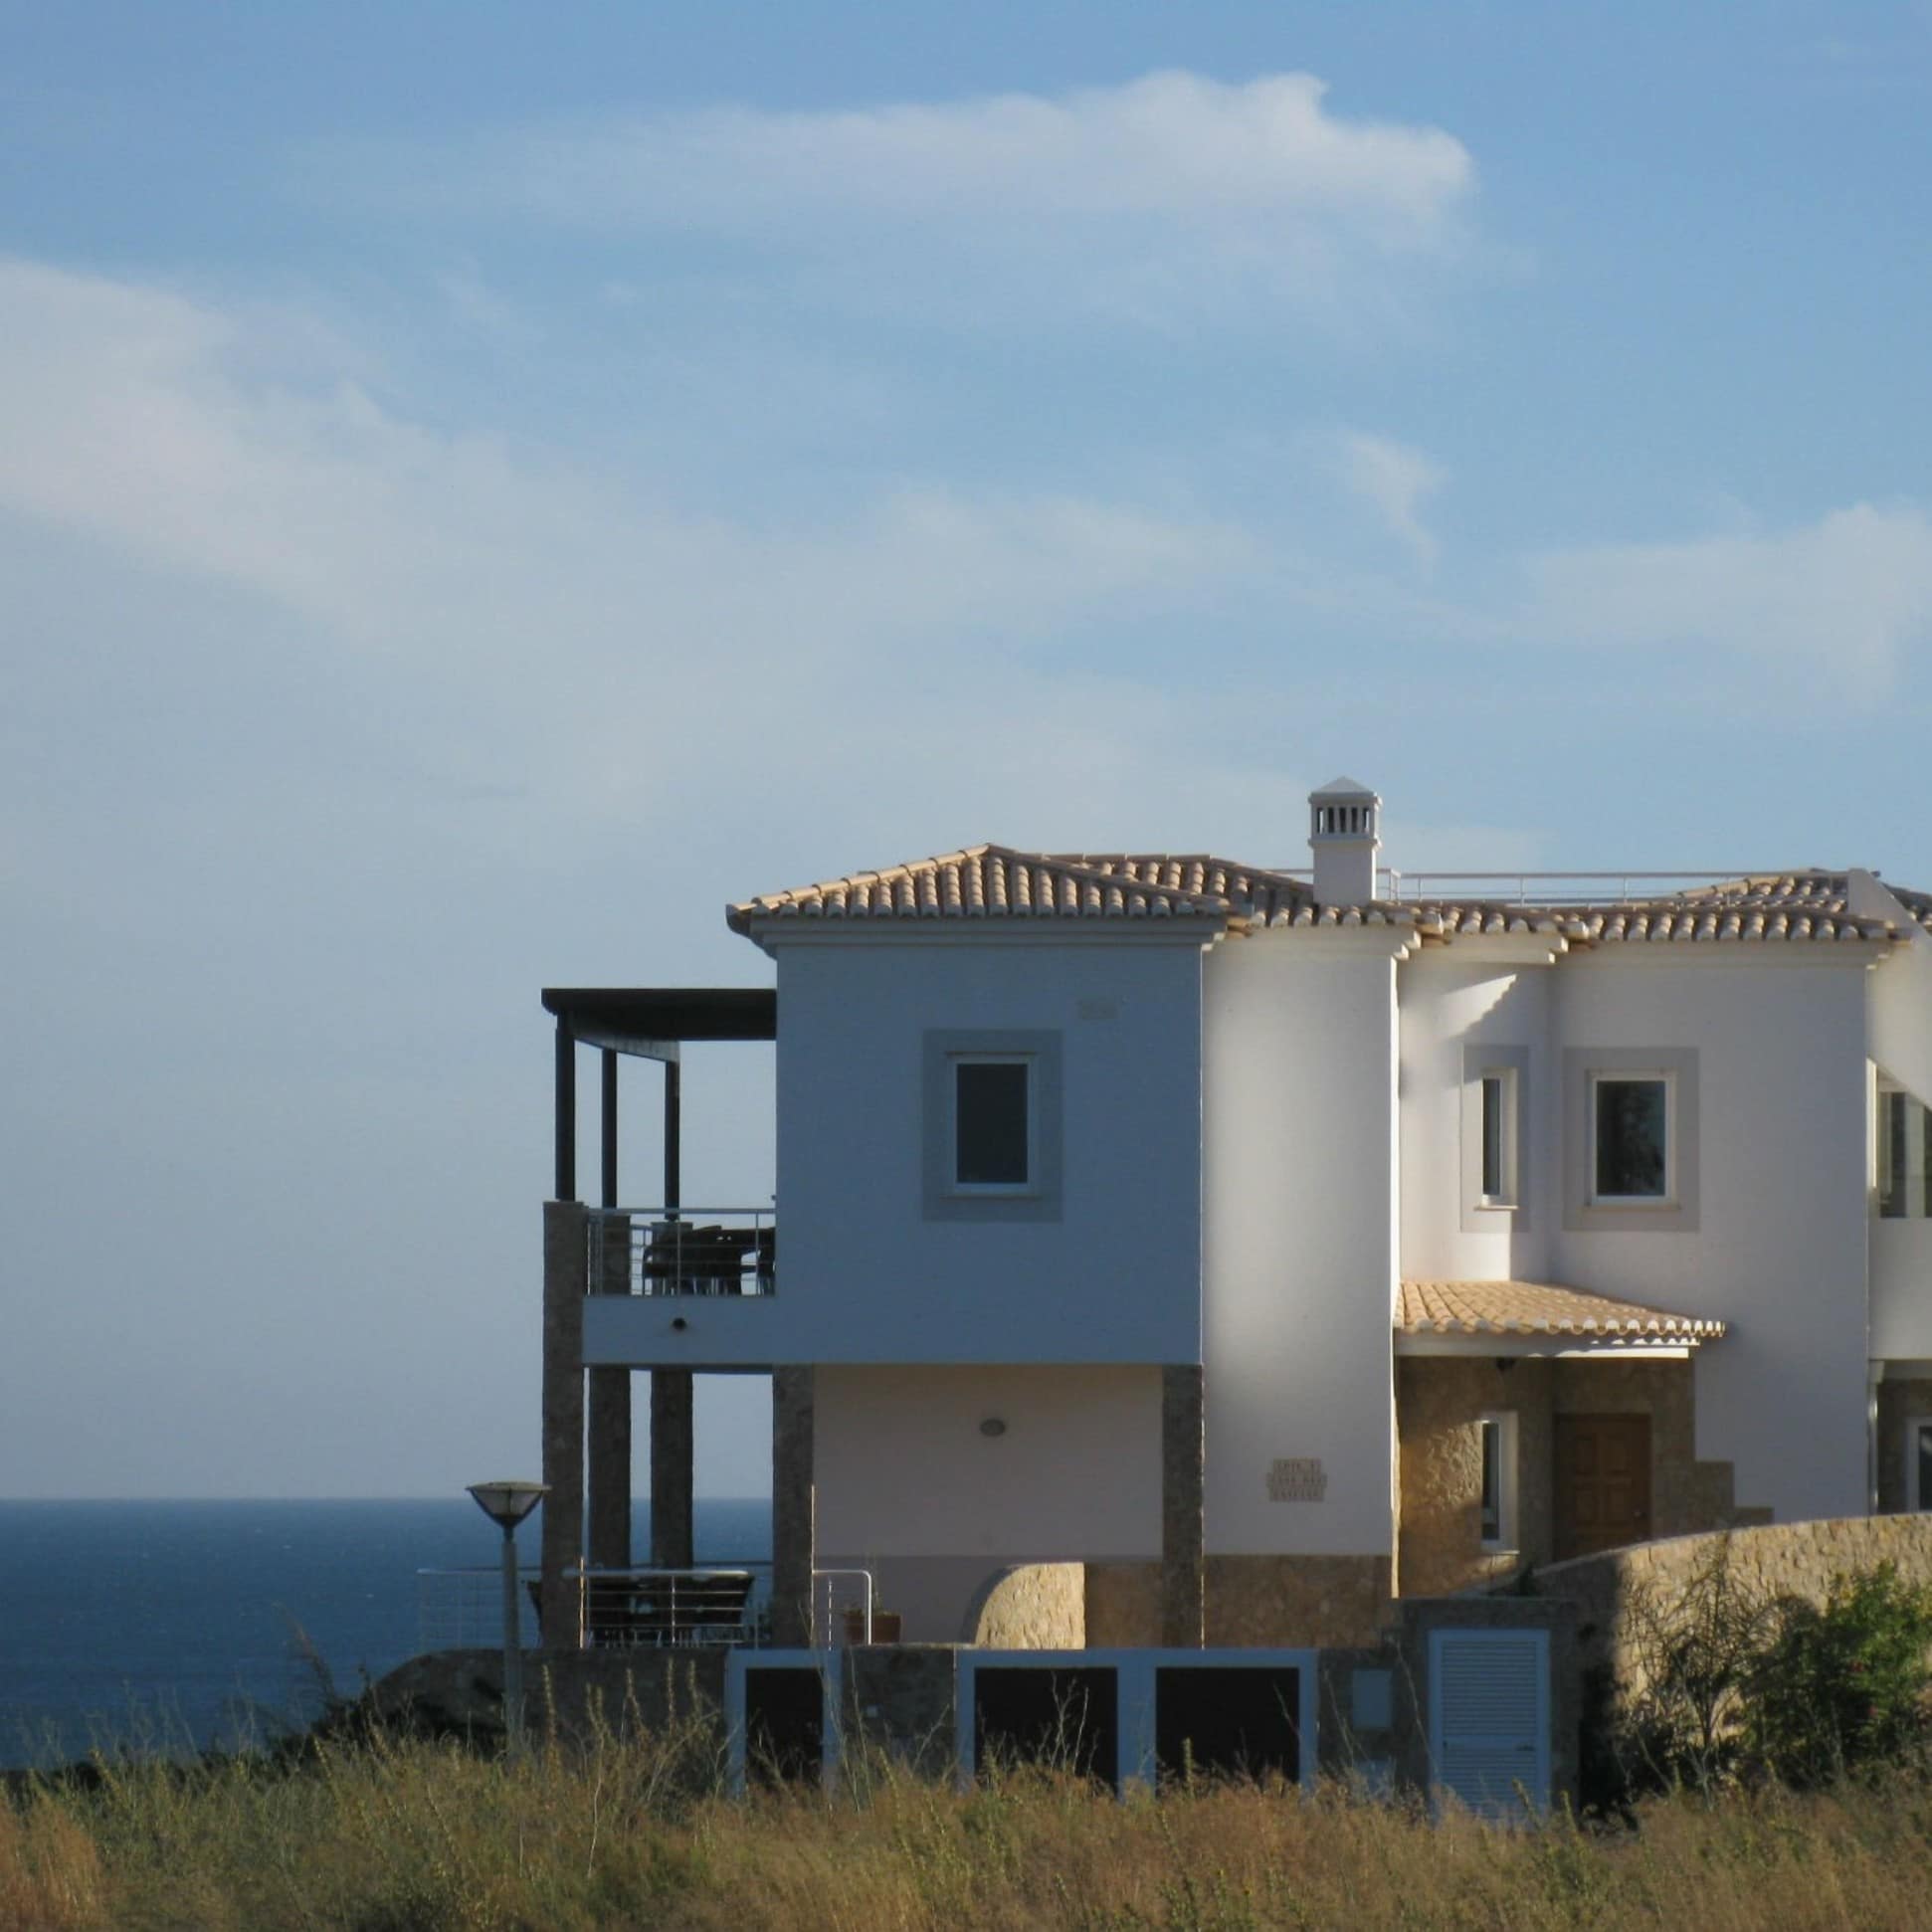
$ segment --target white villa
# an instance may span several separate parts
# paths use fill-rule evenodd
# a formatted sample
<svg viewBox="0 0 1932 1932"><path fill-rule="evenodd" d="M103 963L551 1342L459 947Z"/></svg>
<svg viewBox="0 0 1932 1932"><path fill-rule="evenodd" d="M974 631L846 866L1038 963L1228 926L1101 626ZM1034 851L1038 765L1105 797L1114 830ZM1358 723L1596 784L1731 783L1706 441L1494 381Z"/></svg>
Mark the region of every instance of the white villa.
<svg viewBox="0 0 1932 1932"><path fill-rule="evenodd" d="M866 1569L911 1640L960 1640L988 1583L1016 1564L1084 1564L1086 1641L1097 1645L1358 1642L1399 1595L1439 1594L1570 1555L1723 1525L1932 1506L1932 902L1853 869L1710 879L1463 879L1465 894L1378 868L1380 799L1342 780L1310 798L1311 870L1292 872L1202 857L1037 854L988 845L743 901L727 917L776 964L774 993L567 989L544 996L559 1025L558 1190L546 1214L545 1589L580 1562L627 1563L631 1375L652 1370L657 1561L689 1564L689 1374L773 1373L775 1602L796 1623L814 1571ZM678 1208L676 1162L678 1041L776 1038L777 1207L759 1219ZM669 1147L664 1201L625 1209L614 1200L617 1056L664 1062ZM582 1046L603 1051L606 1194L600 1210L575 1205L575 1063Z"/></svg>

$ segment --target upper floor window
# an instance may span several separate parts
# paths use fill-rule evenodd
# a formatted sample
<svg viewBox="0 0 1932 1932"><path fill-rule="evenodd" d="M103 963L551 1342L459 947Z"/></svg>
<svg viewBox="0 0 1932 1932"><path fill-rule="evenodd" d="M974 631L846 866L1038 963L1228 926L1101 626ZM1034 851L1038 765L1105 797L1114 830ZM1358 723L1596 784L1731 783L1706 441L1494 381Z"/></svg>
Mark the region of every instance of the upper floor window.
<svg viewBox="0 0 1932 1932"><path fill-rule="evenodd" d="M1494 1232L1499 1226L1526 1227L1528 1133L1525 1122L1525 1096L1529 1063L1528 1049L1473 1041L1464 1045L1461 1115L1462 1225L1465 1232Z"/></svg>
<svg viewBox="0 0 1932 1932"><path fill-rule="evenodd" d="M1874 1142L1876 1210L1883 1218L1932 1217L1932 1112L1899 1088L1881 1083L1877 1092Z"/></svg>
<svg viewBox="0 0 1932 1932"><path fill-rule="evenodd" d="M1567 1047L1563 1055L1563 1211L1565 1227L1575 1232L1693 1233L1699 1223L1700 1127L1699 1057L1696 1048Z"/></svg>
<svg viewBox="0 0 1932 1932"><path fill-rule="evenodd" d="M1031 1095L1033 1083L1031 1059L961 1056L953 1059L953 1181L959 1188L1026 1188L1032 1179Z"/></svg>
<svg viewBox="0 0 1932 1932"><path fill-rule="evenodd" d="M1599 1073L1592 1077L1591 1106L1592 1146L1591 1152L1592 1198L1596 1203L1663 1202L1671 1198L1671 1155L1670 1138L1671 1082L1666 1074L1634 1075Z"/></svg>
<svg viewBox="0 0 1932 1932"><path fill-rule="evenodd" d="M922 1155L924 1212L927 1220L1059 1220L1061 1212L1061 1033L1047 1030L933 1030L923 1036Z"/></svg>

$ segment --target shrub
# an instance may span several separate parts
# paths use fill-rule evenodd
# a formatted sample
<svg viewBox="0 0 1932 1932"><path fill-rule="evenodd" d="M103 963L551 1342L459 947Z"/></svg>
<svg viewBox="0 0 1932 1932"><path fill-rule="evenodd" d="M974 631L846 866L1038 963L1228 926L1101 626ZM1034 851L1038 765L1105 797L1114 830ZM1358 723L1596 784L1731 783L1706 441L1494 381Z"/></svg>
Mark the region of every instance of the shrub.
<svg viewBox="0 0 1932 1932"><path fill-rule="evenodd" d="M1932 1690L1932 1589L1903 1582L1888 1561L1871 1570L1835 1578L1823 1612L1805 1604L1787 1606L1782 1624L1752 1670L1746 1704L1746 1737L1752 1756L1774 1775L1794 1785L1816 1786L1849 1771L1906 1757L1923 1748L1932 1728L1927 1692Z"/></svg>

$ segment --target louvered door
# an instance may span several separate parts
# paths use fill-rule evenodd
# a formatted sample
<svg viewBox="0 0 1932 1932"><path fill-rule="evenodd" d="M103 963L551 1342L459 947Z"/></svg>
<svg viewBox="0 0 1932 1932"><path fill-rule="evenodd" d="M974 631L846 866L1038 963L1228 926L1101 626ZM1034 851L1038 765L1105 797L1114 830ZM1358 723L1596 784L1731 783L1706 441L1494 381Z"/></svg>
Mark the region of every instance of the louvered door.
<svg viewBox="0 0 1932 1932"><path fill-rule="evenodd" d="M1538 1812L1548 1809L1550 1773L1549 1649L1548 1632L1512 1630L1436 1630L1429 1635L1430 1749L1436 1795L1449 1794L1472 1811L1491 1817L1523 1816L1526 1805Z"/></svg>

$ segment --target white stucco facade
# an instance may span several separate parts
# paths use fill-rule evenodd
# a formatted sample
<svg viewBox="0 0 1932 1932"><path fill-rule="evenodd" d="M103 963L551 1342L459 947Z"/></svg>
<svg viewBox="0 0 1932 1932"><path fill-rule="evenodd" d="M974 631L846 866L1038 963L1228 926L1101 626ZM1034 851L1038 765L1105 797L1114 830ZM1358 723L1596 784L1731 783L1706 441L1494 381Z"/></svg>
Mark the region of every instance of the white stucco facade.
<svg viewBox="0 0 1932 1932"><path fill-rule="evenodd" d="M887 1567L936 1635L991 1566L1030 1561L1158 1562L1177 1481L1161 1372L1201 1370L1198 1508L1206 1558L1390 1559L1403 1507L1396 1363L1409 1352L1691 1362L1696 1460L1726 1466L1737 1503L1785 1519L1864 1513L1872 1504L1874 1383L1932 1363L1932 1182L1907 1219L1876 1218L1873 1109L1881 1083L1932 1098L1932 903L1856 873L1734 882L1614 908L1326 906L1302 884L1199 860L1061 860L982 849L736 908L733 917L777 962L778 1292L757 1298L595 1297L585 1304L585 1359L710 1369L814 1365L818 1548L824 1561ZM1591 1335L1399 1335L1406 1286L1510 1287L1527 1282L1701 1322L1696 1338L1645 1349ZM977 1056L1027 1063L1035 1167L1024 1189L954 1189L942 1173L947 1118L934 1070ZM1596 1082L1638 1077L1664 1091L1669 1183L1655 1199L1598 1198L1592 1165ZM1356 787L1317 803L1331 878L1373 870L1377 799ZM1485 1079L1507 1115L1484 1162ZM1678 1493L1719 1494L1702 1474Z"/></svg>

